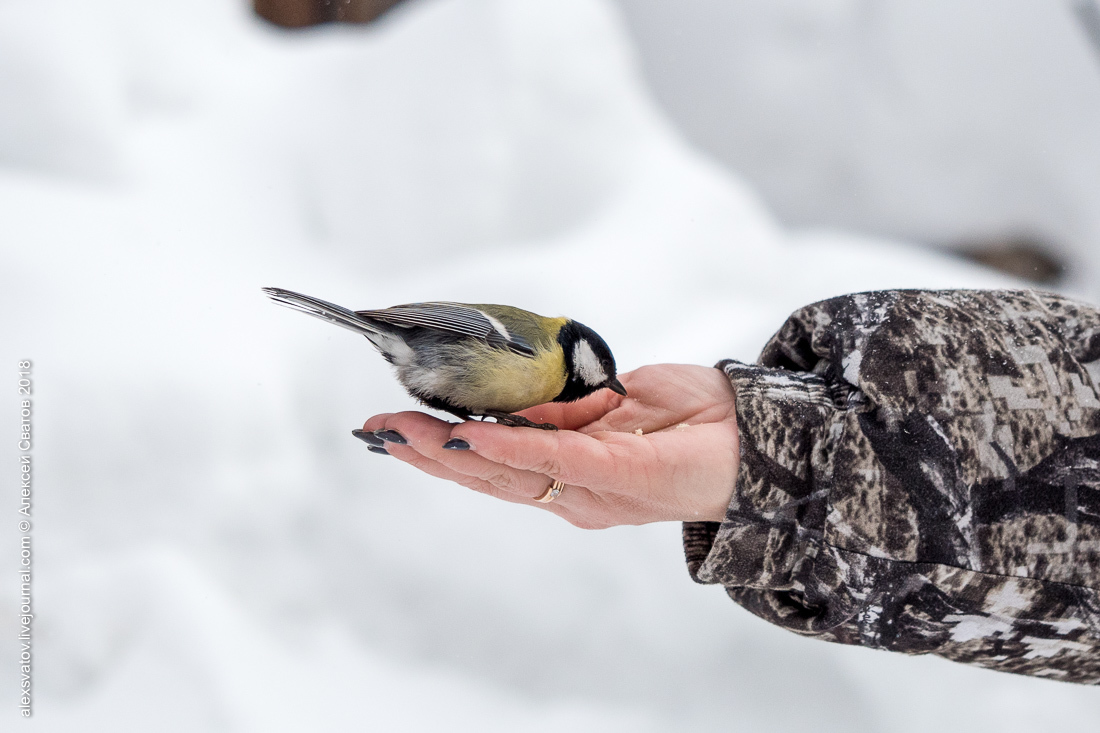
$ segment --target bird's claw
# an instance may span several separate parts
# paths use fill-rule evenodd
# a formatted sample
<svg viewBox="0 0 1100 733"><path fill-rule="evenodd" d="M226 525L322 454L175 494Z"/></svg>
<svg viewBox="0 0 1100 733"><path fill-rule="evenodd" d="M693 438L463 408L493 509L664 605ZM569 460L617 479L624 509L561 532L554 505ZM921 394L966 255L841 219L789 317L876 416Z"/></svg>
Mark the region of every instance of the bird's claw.
<svg viewBox="0 0 1100 733"><path fill-rule="evenodd" d="M526 427L547 430L558 430L558 426L548 423L537 423L522 416L508 413L492 411L487 411L483 417L491 417L495 419L498 424L505 425L511 427Z"/></svg>

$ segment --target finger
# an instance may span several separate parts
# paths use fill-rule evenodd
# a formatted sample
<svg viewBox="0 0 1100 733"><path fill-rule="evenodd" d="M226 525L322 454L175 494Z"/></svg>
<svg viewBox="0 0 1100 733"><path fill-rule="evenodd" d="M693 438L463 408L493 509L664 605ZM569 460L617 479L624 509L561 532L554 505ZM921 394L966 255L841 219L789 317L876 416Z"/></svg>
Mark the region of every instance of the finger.
<svg viewBox="0 0 1100 733"><path fill-rule="evenodd" d="M553 433L485 424L456 426L453 433L468 439L473 449L490 460L521 470L543 474L589 490L600 506L590 507L589 516L605 518L614 524L724 516L737 477L738 449L736 426L730 421L677 428L644 436L613 432L588 435L571 431Z"/></svg>
<svg viewBox="0 0 1100 733"><path fill-rule="evenodd" d="M544 509L581 528L596 529L622 524L634 524L652 521L637 496L614 492L597 494L580 484L567 482L563 493L549 503L537 502L534 498L543 494L552 480L550 476L494 462L472 451L443 450L442 445L461 427L468 428L481 426L500 429L506 435L546 435L541 431L477 423L466 423L456 426L417 411L373 416L363 427L375 430L385 430L400 436L404 443L386 442L386 449L396 458L431 476L454 482L466 488L503 500ZM625 485L643 487L638 478L626 480ZM621 436L629 440L635 436Z"/></svg>
<svg viewBox="0 0 1100 733"><path fill-rule="evenodd" d="M593 436L569 430L549 431L510 427L487 423L465 423L453 429L452 436L466 440L474 453L494 464L502 464L511 468L557 479L566 483L596 489L620 472L622 457L625 452L623 447L602 441ZM642 437L629 434L618 434L628 445L631 439L645 443ZM639 444L634 447L644 450L644 446Z"/></svg>
<svg viewBox="0 0 1100 733"><path fill-rule="evenodd" d="M590 433L606 430L624 432L640 431L647 433L667 428L684 421L697 405L695 384L680 384L687 376L696 381L700 375L721 374L715 370L701 367L686 367L682 365L646 366L619 376L628 394L624 397L606 388L573 403L550 403L525 410L521 414L537 422L547 422L564 429ZM676 395L670 403L669 395Z"/></svg>
<svg viewBox="0 0 1100 733"><path fill-rule="evenodd" d="M406 444L386 444L387 450L393 455L414 464L418 459L413 453L431 460L459 475L476 479L488 483L498 490L528 501L541 494L552 479L532 472L519 470L497 462L492 461L469 450L450 450L442 447L450 440L455 426L419 412L405 412L390 415L385 422L384 430L399 434Z"/></svg>
<svg viewBox="0 0 1100 733"><path fill-rule="evenodd" d="M667 414L665 410L655 408L646 401L646 395L652 395L656 386L668 387L666 374L663 380L661 370L653 367L645 367L618 376L628 394L624 396L607 389L600 390L580 400L570 403L549 403L525 410L519 414L538 422L548 422L562 429L583 431L589 433L604 430L631 432L640 429L647 433L676 424L676 415Z"/></svg>
<svg viewBox="0 0 1100 733"><path fill-rule="evenodd" d="M671 428L680 424L690 425L723 420L731 415L734 403L734 394L728 380L722 372L716 369L689 365L664 364L642 367L624 377L629 379L631 397L623 401L619 409L614 409L582 430L590 433L602 430L633 432L639 430L646 434Z"/></svg>
<svg viewBox="0 0 1100 733"><path fill-rule="evenodd" d="M521 411L519 414L536 422L552 424L563 430L575 430L596 420L610 411L616 409L625 398L609 389L602 389L577 401L569 403L548 403Z"/></svg>
<svg viewBox="0 0 1100 733"><path fill-rule="evenodd" d="M405 443L387 441L385 446L390 455L432 476L451 481L470 489L512 502L544 506L532 499L543 492L548 479L487 461L477 455L441 449L454 425L423 413L410 411L372 417L363 427L398 434ZM465 465L466 471L458 470L449 464Z"/></svg>
<svg viewBox="0 0 1100 733"><path fill-rule="evenodd" d="M544 495L554 479L546 475L515 468L491 461L469 450L459 451L443 449L437 442L414 442L416 450L412 456L407 456L409 446L397 446L394 454L429 473L450 480L477 491L515 503L525 504L547 510L582 528L599 528L609 526L604 517L607 513L602 503L587 489L579 485L566 485L563 493L550 502L538 502L535 498ZM395 427L416 436L415 429L402 421L394 421L386 427ZM506 430L529 430L502 426Z"/></svg>
<svg viewBox="0 0 1100 733"><path fill-rule="evenodd" d="M393 413L385 413L372 416L362 425L362 430L370 432L384 428L386 419L390 417Z"/></svg>
<svg viewBox="0 0 1100 733"><path fill-rule="evenodd" d="M538 504L527 497L520 496L504 491L487 481L458 472L411 449L395 449L390 453L400 460L431 476L452 482L469 489L495 498L514 503L521 503Z"/></svg>
<svg viewBox="0 0 1100 733"><path fill-rule="evenodd" d="M615 522L608 521L606 508L591 492L580 486L566 486L566 491L551 503L536 502L534 498L544 493L550 481L547 477L492 462L472 452L443 450L441 445L450 438L450 432L455 426L419 412L377 414L364 423L364 431L391 430L399 434L407 443L387 443L387 450L396 458L431 476L456 483L464 487L505 501L537 507L558 515L578 527L591 529L608 527Z"/></svg>
<svg viewBox="0 0 1100 733"><path fill-rule="evenodd" d="M561 495L552 502L537 502L534 497L544 493L546 486L537 491L533 488L527 493L517 493L503 489L487 480L461 473L406 446L395 448L395 456L427 474L456 483L468 489L512 503L527 505L548 511L561 517L578 527L591 529L608 527L611 523L605 519L606 512L600 502L594 499L590 491L578 486L567 486ZM548 479L540 477L543 484L547 483Z"/></svg>
<svg viewBox="0 0 1100 733"><path fill-rule="evenodd" d="M416 450L438 443L440 445L447 440L449 433L456 425L419 411L405 411L386 415L380 427L385 430L397 433L405 441L404 445Z"/></svg>

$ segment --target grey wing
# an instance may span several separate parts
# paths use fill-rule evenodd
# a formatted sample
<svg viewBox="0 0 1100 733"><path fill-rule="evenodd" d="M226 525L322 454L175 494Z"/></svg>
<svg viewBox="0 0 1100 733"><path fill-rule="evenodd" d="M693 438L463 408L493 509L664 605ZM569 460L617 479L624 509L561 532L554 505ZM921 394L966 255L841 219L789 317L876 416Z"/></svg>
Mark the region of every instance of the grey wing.
<svg viewBox="0 0 1100 733"><path fill-rule="evenodd" d="M459 303L441 302L427 302L395 306L380 310L358 311L356 315L380 321L403 328L420 327L456 333L485 341L491 345L508 349L518 354L533 357L535 352L531 345L523 338L509 332L504 324L473 307Z"/></svg>

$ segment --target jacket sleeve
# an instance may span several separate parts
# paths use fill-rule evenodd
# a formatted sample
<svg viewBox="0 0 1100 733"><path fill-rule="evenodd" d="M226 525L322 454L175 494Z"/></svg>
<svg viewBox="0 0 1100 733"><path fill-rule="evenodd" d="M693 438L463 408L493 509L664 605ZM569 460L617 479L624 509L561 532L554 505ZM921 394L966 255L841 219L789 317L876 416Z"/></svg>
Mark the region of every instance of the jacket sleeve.
<svg viewBox="0 0 1100 733"><path fill-rule="evenodd" d="M764 619L798 633L831 641L915 654L928 653L992 669L1100 685L1100 342L1100 311L1056 295L1024 291L889 291L844 296L808 306L792 315L765 348L756 367L730 361L720 363L735 389L742 462L725 521L684 523L684 543L689 569L696 582L722 584L733 600Z"/></svg>

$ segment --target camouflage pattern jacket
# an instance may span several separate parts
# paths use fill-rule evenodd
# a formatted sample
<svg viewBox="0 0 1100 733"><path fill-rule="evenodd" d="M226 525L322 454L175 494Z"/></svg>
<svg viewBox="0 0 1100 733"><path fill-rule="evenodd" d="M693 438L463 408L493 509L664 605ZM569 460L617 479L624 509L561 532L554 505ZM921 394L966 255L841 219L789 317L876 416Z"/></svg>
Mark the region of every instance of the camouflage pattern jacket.
<svg viewBox="0 0 1100 733"><path fill-rule="evenodd" d="M757 367L730 361L719 363L735 387L741 449L739 476L724 522L685 523L684 542L690 572L697 582L722 584L735 602L776 625L825 640L916 654L928 653L987 668L1088 684L1100 684L1100 309L1059 296L1029 291L886 291L844 296L814 304L795 312L765 347Z"/></svg>

